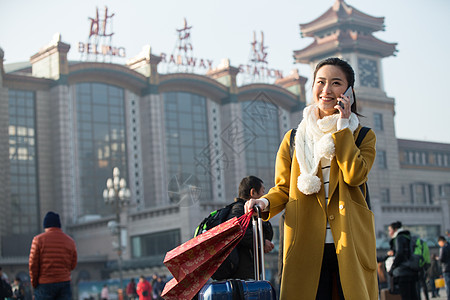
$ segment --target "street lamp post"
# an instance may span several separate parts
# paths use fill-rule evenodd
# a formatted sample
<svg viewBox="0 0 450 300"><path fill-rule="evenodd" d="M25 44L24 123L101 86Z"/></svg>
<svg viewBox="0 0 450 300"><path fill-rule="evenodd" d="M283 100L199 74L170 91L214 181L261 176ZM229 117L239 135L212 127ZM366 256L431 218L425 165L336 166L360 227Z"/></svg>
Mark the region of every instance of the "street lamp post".
<svg viewBox="0 0 450 300"><path fill-rule="evenodd" d="M106 188L103 192L103 197L106 204L114 205L115 210L116 218L115 220L116 224L112 224L111 229L113 234L117 234L118 240L117 250L118 258L118 264L120 284L119 287L123 292L122 260L122 240L121 223L120 216L121 208L129 203L131 196L131 192L126 186L126 182L124 178L120 178L120 173L119 168L115 167L113 170L113 178L108 178L106 184Z"/></svg>

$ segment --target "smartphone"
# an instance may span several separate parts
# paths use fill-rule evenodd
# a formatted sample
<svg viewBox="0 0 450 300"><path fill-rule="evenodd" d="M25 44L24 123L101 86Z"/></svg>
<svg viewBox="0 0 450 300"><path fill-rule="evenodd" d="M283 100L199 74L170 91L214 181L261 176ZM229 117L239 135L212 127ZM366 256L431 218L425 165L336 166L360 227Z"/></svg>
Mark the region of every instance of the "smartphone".
<svg viewBox="0 0 450 300"><path fill-rule="evenodd" d="M350 101L350 106L353 105L354 101L352 86L349 86L349 87L345 92L343 95L349 97ZM338 101L338 104L343 108L344 108L344 104L340 101Z"/></svg>

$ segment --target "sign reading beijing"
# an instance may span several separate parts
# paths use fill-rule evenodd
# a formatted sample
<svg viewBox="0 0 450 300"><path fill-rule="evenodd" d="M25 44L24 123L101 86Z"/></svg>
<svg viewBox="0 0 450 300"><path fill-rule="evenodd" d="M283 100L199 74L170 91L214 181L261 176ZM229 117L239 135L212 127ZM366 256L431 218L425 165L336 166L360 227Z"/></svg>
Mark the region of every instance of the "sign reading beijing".
<svg viewBox="0 0 450 300"><path fill-rule="evenodd" d="M90 29L89 33L88 42L85 43L81 42L78 43L78 50L82 55L86 54L88 58L90 54L95 56L100 55L114 57L120 57L124 58L126 56L126 52L124 47L116 47L111 45L112 37L114 34L111 28L112 18L115 14L108 15L108 9L105 5L104 18L100 20L98 7L96 10L96 14L95 18L89 17L90 23Z"/></svg>

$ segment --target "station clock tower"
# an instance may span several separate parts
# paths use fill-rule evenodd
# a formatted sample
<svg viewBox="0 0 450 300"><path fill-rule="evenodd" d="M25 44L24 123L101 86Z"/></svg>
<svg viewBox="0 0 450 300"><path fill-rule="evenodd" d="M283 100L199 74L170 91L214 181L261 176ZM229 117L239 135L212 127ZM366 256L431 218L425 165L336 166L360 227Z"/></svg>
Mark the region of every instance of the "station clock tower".
<svg viewBox="0 0 450 300"><path fill-rule="evenodd" d="M314 42L304 49L294 51L295 62L309 64L314 67L317 62L327 57L335 56L343 58L348 61L353 67L356 73L356 87L363 87L377 89L383 89L380 59L396 54L396 43L387 43L378 39L372 35L375 32L384 30L384 17L374 17L366 14L347 4L341 0L337 0L332 7L319 17L309 23L304 24L300 24L301 37L314 37Z"/></svg>

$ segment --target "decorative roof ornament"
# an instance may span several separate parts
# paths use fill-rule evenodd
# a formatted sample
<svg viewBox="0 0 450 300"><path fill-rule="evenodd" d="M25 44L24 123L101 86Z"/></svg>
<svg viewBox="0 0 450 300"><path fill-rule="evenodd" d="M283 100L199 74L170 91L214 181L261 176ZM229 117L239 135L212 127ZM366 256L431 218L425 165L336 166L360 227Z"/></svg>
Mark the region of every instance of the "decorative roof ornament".
<svg viewBox="0 0 450 300"><path fill-rule="evenodd" d="M319 58L323 58L344 52L354 52L356 51L382 57L387 57L393 55L397 52L396 47L397 43L388 43L380 40L373 36L373 32L384 31L384 17L374 17L364 13L349 5L342 0L336 0L332 7L328 9L325 13L309 23L300 24L301 37L314 37L314 42L305 48L300 50L294 51L295 62L302 63L308 63Z"/></svg>

